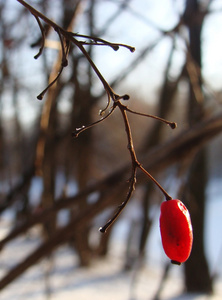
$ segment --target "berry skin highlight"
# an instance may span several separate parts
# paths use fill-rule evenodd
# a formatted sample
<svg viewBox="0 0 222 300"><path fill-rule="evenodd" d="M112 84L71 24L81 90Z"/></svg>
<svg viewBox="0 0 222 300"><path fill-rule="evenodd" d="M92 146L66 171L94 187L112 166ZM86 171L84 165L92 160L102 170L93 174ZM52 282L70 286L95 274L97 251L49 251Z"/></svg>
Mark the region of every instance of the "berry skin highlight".
<svg viewBox="0 0 222 300"><path fill-rule="evenodd" d="M177 199L170 199L172 200L165 201L161 204L160 224L160 230L163 248L166 254L171 260L172 263L181 265L180 264L186 261L189 257L192 249L193 239L193 233L191 221L189 212L185 205L181 201Z"/></svg>

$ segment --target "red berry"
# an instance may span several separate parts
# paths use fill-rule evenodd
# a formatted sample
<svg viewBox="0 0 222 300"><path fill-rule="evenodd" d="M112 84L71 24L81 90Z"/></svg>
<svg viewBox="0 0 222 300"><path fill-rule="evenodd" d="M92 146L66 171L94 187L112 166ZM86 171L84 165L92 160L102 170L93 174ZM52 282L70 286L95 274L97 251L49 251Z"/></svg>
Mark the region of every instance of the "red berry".
<svg viewBox="0 0 222 300"><path fill-rule="evenodd" d="M181 201L176 199L172 199L164 202L161 205L160 224L160 228L162 243L165 252L167 256L171 259L172 263L180 264L188 259L190 255L192 247L193 239L193 233L191 221L189 212L185 206Z"/></svg>

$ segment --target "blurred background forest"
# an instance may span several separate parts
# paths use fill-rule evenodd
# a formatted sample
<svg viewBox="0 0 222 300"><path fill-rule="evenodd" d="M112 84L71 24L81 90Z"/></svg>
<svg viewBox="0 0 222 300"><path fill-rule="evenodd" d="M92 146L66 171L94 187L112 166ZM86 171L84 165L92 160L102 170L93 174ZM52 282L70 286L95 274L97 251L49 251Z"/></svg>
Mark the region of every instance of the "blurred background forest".
<svg viewBox="0 0 222 300"><path fill-rule="evenodd" d="M139 265L149 264L153 246L149 238L158 217L159 207L164 198L155 185L142 172L138 172L135 192L126 209L113 226L103 235L97 229L105 224L125 198L128 188L131 166L130 154L127 148L127 139L122 118L118 111L99 124L81 133L75 140L72 136L72 132L100 119L99 111L107 106L107 97L103 86L83 53L71 43L67 66L57 80L46 92L42 100L36 98L54 79L60 71L62 55L61 43L58 33L46 22L36 18L19 0L0 1L0 79L0 201L1 267L0 289L9 289L12 282L22 276L26 271L43 259L50 259L60 245L70 249L75 257L72 264L87 268L96 260L105 258L109 253L114 234L121 235L121 219L125 222L122 239L123 249L122 269L129 271ZM104 39L109 42L129 45L136 48L134 53L122 46L115 52L111 47L95 45L84 45L85 49L106 80L116 93L130 95L130 99L122 102L134 111L155 115L177 123L177 128L173 130L165 124L153 119L129 113L129 117L135 149L140 162L164 187L172 197L181 199L190 210L194 231L194 242L191 258L181 267L186 292L214 292L214 284L221 275L221 249L222 245L220 215L217 219L209 218L209 212L216 202L215 211L219 214L221 203L221 150L222 112L221 108L222 48L221 39L222 17L222 2L218 0L158 0L154 1L132 0L35 0L27 2L65 30L80 34ZM24 243L33 239L35 246L26 251L17 247L12 261L3 263L8 252L21 238ZM166 275L170 269L164 251L154 249L160 263ZM45 47L37 60L33 59L41 47L42 35L37 19L42 22L45 34ZM155 238L160 249L160 235Z"/></svg>

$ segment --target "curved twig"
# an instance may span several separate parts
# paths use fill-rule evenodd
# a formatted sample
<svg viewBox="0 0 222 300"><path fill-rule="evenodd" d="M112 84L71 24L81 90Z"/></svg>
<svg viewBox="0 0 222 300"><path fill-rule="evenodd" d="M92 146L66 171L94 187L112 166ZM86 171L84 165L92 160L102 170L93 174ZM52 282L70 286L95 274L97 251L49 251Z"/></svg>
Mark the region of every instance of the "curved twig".
<svg viewBox="0 0 222 300"><path fill-rule="evenodd" d="M102 46L100 45L109 46L115 51L116 51L121 47L127 48L130 52L134 52L135 51L135 47L130 46L125 44L119 43L112 43L103 39L96 37L89 36L75 33L73 33L71 34L75 37L85 38L91 40L90 42L83 42L79 41L83 44L88 45L97 45ZM92 42L93 41L95 42Z"/></svg>
<svg viewBox="0 0 222 300"><path fill-rule="evenodd" d="M127 108L127 111L133 114L134 114L147 117L152 118L159 121L164 123L168 125L173 129L175 129L177 126L178 125L174 122L169 121L165 119L161 118L157 116L143 113L134 111L130 109L127 106L126 110Z"/></svg>
<svg viewBox="0 0 222 300"><path fill-rule="evenodd" d="M41 20L40 22L39 17L33 14L33 15L36 19L38 24L41 31L42 37L41 41L41 45L39 51L34 57L35 59L39 59L38 58L42 53L45 46L45 30L41 23Z"/></svg>
<svg viewBox="0 0 222 300"><path fill-rule="evenodd" d="M48 90L58 79L62 73L64 67L65 66L61 65L60 69L57 75L53 81L49 83L49 84L37 97L38 100L42 100L45 94Z"/></svg>
<svg viewBox="0 0 222 300"><path fill-rule="evenodd" d="M219 115L210 119L203 121L190 129L184 131L164 144L163 147L156 147L143 155L142 157L145 167L153 171L158 172L174 163L178 162L185 158L193 156L196 152L208 142L222 132L222 114ZM82 191L80 191L77 195L68 197L62 197L55 202L53 206L45 210L38 214L32 214L29 219L19 226L14 228L5 238L0 241L0 249L1 249L14 238L30 229L35 225L47 220L51 214L58 212L59 210L71 207L77 203L83 198L95 192L100 192L102 193L106 190L111 190L114 185L121 184L121 186L125 184L124 179L130 167L128 163L120 169L114 172L103 179L87 187ZM92 207L98 207L102 202L104 205L104 199L101 199L92 205ZM138 172L137 179L144 181L144 176ZM82 216L87 218L86 213L81 212ZM7 207L7 201L4 207ZM103 210L99 210L100 213ZM110 207L111 203L109 203Z"/></svg>
<svg viewBox="0 0 222 300"><path fill-rule="evenodd" d="M116 107L115 102L112 108L108 114L104 117L103 117L100 119L94 122L87 126L84 126L84 125L80 128L75 128L77 129L73 132L72 133L72 137L76 138L80 135L79 134L88 129L100 123L105 120L109 117L111 116L111 115L114 111Z"/></svg>
<svg viewBox="0 0 222 300"><path fill-rule="evenodd" d="M109 97L112 97L111 98L114 102L119 100L122 96L120 96L113 91L113 90L104 78L95 64L83 46L82 42L77 40L74 36L74 35L76 35L71 32L65 30L37 10L35 9L24 1L22 0L16 0L19 2L29 10L32 14L38 18L40 18L66 39L75 44L79 49L88 61L91 66L100 80L108 96L108 103L110 103ZM115 46L115 45L119 45L119 46L128 48L132 53L135 49L136 48L127 45L121 44L113 44ZM47 90L49 88L46 88L37 98L41 100L41 96L43 96ZM112 43L107 42L107 46L111 46L112 44ZM53 85L60 75L61 74L58 75L56 79L56 80L52 82ZM106 40L103 40L104 44L106 44ZM92 37L92 39L97 39L93 37Z"/></svg>
<svg viewBox="0 0 222 300"><path fill-rule="evenodd" d="M106 107L101 112L102 115L109 106L112 98L114 104L112 109L106 116L95 122L87 126L83 126L71 134L76 137L82 132L91 127L107 119L113 112L116 107L118 107L121 113L125 125L125 129L128 141L127 147L130 153L131 158L132 170L131 176L129 182L129 190L125 199L119 207L115 214L100 231L105 232L108 227L113 223L122 211L128 202L135 188L137 167L139 168L154 182L164 195L167 200L172 198L168 194L158 182L145 170L137 159L134 148L131 130L126 111L142 116L151 117L167 124L174 128L176 127L176 123L168 121L158 117L150 115L132 111L122 104L120 100L129 100L129 95L117 95L105 79L84 47L85 44L106 45L111 47L115 50L118 50L119 46L128 48L132 52L136 49L128 45L111 43L99 38L76 34L65 30L53 22L22 0L17 0L22 4L38 19L40 18L53 28L58 34L60 40L62 52L62 61L60 71L56 77L43 92L38 95L37 99L42 99L45 93L58 79L62 72L64 67L68 65L67 57L69 49L69 43L76 45L88 61L103 85L108 97L108 101ZM92 40L88 43L77 40L76 37L86 38ZM65 50L64 42L64 38L67 42L67 47ZM41 21L39 25L42 28Z"/></svg>

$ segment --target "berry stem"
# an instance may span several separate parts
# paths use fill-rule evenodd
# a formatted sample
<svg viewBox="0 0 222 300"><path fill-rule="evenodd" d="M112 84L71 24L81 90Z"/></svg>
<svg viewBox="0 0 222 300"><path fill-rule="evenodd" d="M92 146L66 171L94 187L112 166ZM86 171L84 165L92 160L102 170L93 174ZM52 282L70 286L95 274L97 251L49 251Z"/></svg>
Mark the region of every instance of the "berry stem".
<svg viewBox="0 0 222 300"><path fill-rule="evenodd" d="M138 167L152 180L161 191L164 195L166 199L166 201L171 200L172 200L172 198L166 191L153 176L144 168L143 168L141 164L139 164Z"/></svg>

